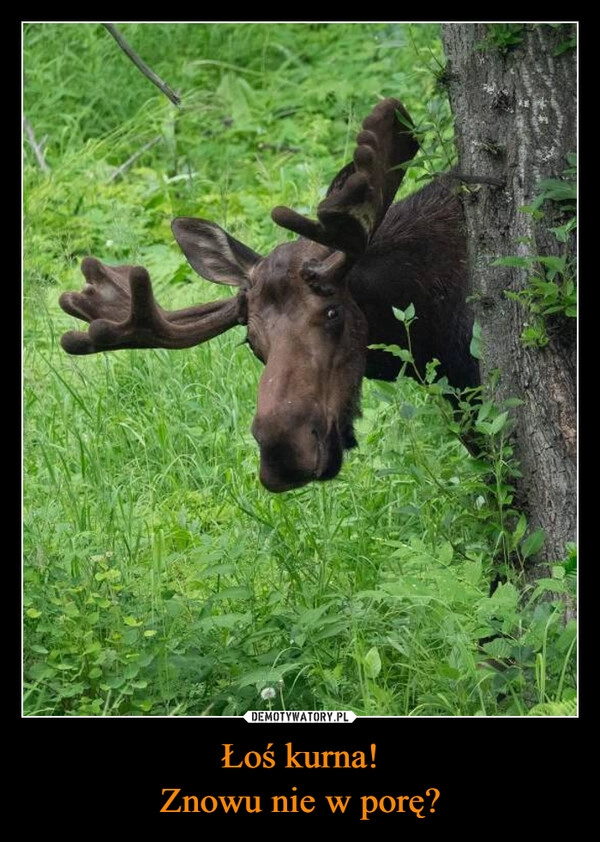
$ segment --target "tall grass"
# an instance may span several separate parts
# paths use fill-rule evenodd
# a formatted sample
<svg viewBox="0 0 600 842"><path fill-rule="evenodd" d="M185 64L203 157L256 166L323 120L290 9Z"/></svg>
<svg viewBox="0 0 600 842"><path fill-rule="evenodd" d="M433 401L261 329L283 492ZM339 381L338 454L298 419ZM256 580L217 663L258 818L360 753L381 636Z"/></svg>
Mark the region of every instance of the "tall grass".
<svg viewBox="0 0 600 842"><path fill-rule="evenodd" d="M79 259L89 252L110 263L144 263L151 272L159 301L170 309L224 295L222 291L194 277L168 231L171 217L186 214L213 219L260 252L282 238L268 216L275 203L311 212L337 169L347 160L358 125L379 96L398 95L423 129L427 156L411 172L404 190L414 190L427 169L446 166L453 155L450 117L435 75L443 62L435 26L336 24L131 24L120 27L136 51L184 97L178 112L134 69L100 25L35 24L25 26L25 112L39 139L45 136L50 175L41 173L29 148L25 147L24 426L25 463L24 528L24 711L30 715L165 715L231 714L262 706L351 709L362 715L487 715L561 710L573 699L573 629L541 592L523 600L516 583L507 582L488 598L489 574L499 541L498 501L485 477L491 468L468 458L429 391L411 382L365 384L359 450L350 454L339 480L274 497L259 487L257 450L249 432L261 366L242 342L242 327L187 352L130 351L87 358L68 358L58 347L58 336L74 324L56 305L60 291L80 287ZM110 180L116 168L156 135L162 139L118 179ZM566 587L569 569L560 565L549 591ZM274 700L260 696L266 686L277 690Z"/></svg>

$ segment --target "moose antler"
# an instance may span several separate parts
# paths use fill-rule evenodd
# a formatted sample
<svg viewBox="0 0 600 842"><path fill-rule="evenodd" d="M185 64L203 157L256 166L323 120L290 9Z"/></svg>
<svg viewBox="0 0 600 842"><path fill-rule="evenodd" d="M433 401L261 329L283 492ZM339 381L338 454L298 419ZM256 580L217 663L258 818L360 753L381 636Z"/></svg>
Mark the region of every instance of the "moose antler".
<svg viewBox="0 0 600 842"><path fill-rule="evenodd" d="M164 311L155 301L149 275L145 267L124 265L110 268L93 257L86 257L80 266L87 283L81 292L64 292L58 301L64 312L91 323L88 332L70 331L61 336L61 345L67 353L80 355L129 348L159 348L180 349L195 346L216 336L243 320L239 296L171 312Z"/></svg>
<svg viewBox="0 0 600 842"><path fill-rule="evenodd" d="M379 103L364 121L362 130L358 135L353 161L341 170L330 186L327 197L319 204L317 211L318 221L311 220L286 207L275 207L272 212L272 218L277 224L313 241L345 253L351 258L357 258L362 254L386 213L404 176L404 166L416 155L419 145L410 128L413 122L399 100L389 98ZM401 126L399 116L406 127Z"/></svg>

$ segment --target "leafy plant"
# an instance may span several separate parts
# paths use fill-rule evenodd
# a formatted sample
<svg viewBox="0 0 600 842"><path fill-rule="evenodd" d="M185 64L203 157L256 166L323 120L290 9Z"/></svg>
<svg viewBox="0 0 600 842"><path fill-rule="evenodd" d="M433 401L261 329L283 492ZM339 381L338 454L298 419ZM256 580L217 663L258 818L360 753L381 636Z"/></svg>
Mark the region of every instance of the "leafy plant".
<svg viewBox="0 0 600 842"><path fill-rule="evenodd" d="M457 474L451 485L443 482L444 472L434 467L431 453L426 456L424 432L410 430L424 410L405 403L405 391L398 395L397 415L409 429L414 459L421 469L416 475L448 498L455 495L450 511L461 511L460 520L449 518L443 522L450 527L447 532L438 525L436 547L443 536L448 542L443 563L451 563L455 575L461 577L459 559L463 559L463 576L483 587L484 577L499 576L503 583L497 586L490 598L481 594L477 604L477 622L472 641L477 640L484 659L480 666L489 669L490 692L511 698L506 707L512 713L525 714L537 696L541 712L552 699L562 711L558 702L566 697L573 701L575 625L571 620L564 626L565 609L574 599L575 547L569 544L565 561L552 567L552 578L539 580L534 588L527 585L521 575L525 562L542 548L546 537L542 529L530 530L525 515L514 508L512 479L519 474L510 442L511 421L510 412L516 401L512 398L499 405L494 400L496 377L493 373L483 400L479 390L460 391L451 388L444 380L435 381L435 363L429 366L424 376L416 369L411 351L410 327L416 316L413 305L402 311L396 310L395 315L406 327L406 349L395 346L374 346L388 351L403 360L403 373L409 365L418 381L413 388L421 393L429 409L426 418L429 431L436 423L457 436L476 444L480 455L454 467ZM482 555L471 546L456 541L458 522L467 525L467 534L485 536L485 550ZM439 697L423 702L421 710L431 712L442 709ZM410 542L402 540L395 554L410 557ZM474 501L466 507L461 496L467 490ZM385 400L390 402L395 386L385 390ZM489 704L482 693L481 700L485 708ZM402 465L406 471L406 452Z"/></svg>
<svg viewBox="0 0 600 842"><path fill-rule="evenodd" d="M488 50L492 48L496 48L502 53L507 53L510 49L520 45L523 41L523 32L526 26L521 23L496 23L486 25L487 33L485 41L478 45L478 49L483 50Z"/></svg>
<svg viewBox="0 0 600 842"><path fill-rule="evenodd" d="M527 273L527 285L517 292L505 290L506 297L519 302L527 312L529 321L525 326L521 338L525 346L543 347L548 341L548 317L559 314L571 318L577 317L577 302L575 258L572 253L571 239L576 229L577 221L575 215L571 215L563 224L549 229L557 241L564 246L562 255L523 255L498 258L491 265L523 268ZM529 206L522 207L521 211L532 214L536 220L543 220L545 215L542 209L544 202L549 201L560 204L562 214L574 214L576 195L576 181L556 179L545 179L539 184L534 202ZM576 159L574 155L569 155L569 167L562 175L573 177L576 173Z"/></svg>

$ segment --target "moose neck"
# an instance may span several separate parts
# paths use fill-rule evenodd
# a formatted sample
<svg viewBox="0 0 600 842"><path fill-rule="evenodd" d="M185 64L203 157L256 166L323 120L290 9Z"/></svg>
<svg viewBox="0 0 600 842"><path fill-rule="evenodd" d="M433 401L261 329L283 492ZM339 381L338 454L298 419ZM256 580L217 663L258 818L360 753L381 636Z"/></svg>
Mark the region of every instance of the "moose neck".
<svg viewBox="0 0 600 842"><path fill-rule="evenodd" d="M436 180L421 191L391 207L367 250L348 275L349 290L369 323L368 344L394 344L407 347L406 327L395 316L392 308L405 309L412 303L417 317L410 327L411 348L419 374L424 375L426 363L435 358L444 362L438 370L440 376L446 375L453 386L460 388L479 385L478 362L468 353L474 317L467 303L467 265L466 242L461 234L462 208L454 193L440 180ZM385 351L370 349L367 354L366 378L394 380L400 371L402 360ZM416 375L410 365L405 373Z"/></svg>

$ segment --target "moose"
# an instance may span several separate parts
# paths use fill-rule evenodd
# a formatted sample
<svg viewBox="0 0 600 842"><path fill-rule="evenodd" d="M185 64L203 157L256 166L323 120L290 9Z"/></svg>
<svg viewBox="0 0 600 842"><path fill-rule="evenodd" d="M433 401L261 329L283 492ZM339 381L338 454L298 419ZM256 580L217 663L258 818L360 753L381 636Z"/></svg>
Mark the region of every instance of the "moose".
<svg viewBox="0 0 600 842"><path fill-rule="evenodd" d="M182 217L172 220L172 231L191 267L206 280L239 288L235 296L170 312L156 303L147 269L134 265L108 266L91 256L80 264L86 283L81 292L63 292L59 304L65 312L90 323L87 332L69 331L60 338L63 349L73 355L131 348L185 349L203 343L237 325L246 325L249 348L265 366L258 389L257 410L251 429L260 449L260 481L270 492L281 492L335 477L341 469L344 451L357 445L353 425L359 415L362 377L393 380L399 375L402 360L370 345L383 344L406 345L405 329L392 310L413 304L418 317L411 327L411 347L416 370L422 374L429 359L439 359L438 376L445 375L453 386L461 388L479 385L479 367L469 351L473 320L467 301L467 256L461 202L444 175L400 202L392 203L407 167L419 149L409 114L397 99L381 100L364 120L351 161L335 177L313 220L283 206L272 210L273 222L299 236L263 257L210 221Z"/></svg>

